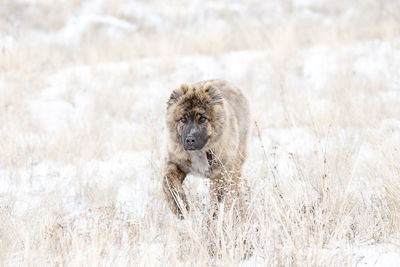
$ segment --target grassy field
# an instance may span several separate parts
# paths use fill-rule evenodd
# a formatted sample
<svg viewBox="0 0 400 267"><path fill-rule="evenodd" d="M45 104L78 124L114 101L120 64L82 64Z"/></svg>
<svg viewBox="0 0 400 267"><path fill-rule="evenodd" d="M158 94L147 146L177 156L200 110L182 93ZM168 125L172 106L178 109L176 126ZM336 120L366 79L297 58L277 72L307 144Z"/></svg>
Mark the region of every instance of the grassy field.
<svg viewBox="0 0 400 267"><path fill-rule="evenodd" d="M89 1L75 0L66 2L40 0L36 1L0 1L0 265L53 266L333 266L396 266L400 261L400 4L395 1L255 1ZM228 211L210 226L208 181L191 175L184 184L192 209L187 220L176 220L166 205L161 188L166 148L165 115L166 102L172 89L183 83L221 77L237 85L251 102L253 128L249 143L249 156L243 170L246 185L242 188L248 205L240 223Z"/></svg>

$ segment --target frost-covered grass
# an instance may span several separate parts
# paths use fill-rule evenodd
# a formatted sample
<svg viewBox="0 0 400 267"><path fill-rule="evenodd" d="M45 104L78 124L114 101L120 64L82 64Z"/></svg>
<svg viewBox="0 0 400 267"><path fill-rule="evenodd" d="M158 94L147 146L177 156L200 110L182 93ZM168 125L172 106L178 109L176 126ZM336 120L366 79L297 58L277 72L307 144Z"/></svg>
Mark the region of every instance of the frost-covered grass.
<svg viewBox="0 0 400 267"><path fill-rule="evenodd" d="M400 264L399 238L400 234L400 7L396 1L222 1L70 1L19 1L0 2L0 265L157 266L387 266ZM229 211L210 225L208 210L208 180L189 175L184 185L193 209L187 219L181 222L173 216L166 205L160 188L166 144L164 118L166 101L171 90L182 83L212 78L226 79L240 87L251 102L253 127L249 145L249 156L242 172L248 183L242 190L248 202L240 223Z"/></svg>

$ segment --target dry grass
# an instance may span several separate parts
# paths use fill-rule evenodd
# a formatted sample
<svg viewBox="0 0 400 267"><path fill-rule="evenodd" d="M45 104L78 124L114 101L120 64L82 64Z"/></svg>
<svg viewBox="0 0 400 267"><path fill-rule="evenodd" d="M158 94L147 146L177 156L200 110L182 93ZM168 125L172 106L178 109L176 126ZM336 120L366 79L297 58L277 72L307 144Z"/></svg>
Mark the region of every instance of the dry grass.
<svg viewBox="0 0 400 267"><path fill-rule="evenodd" d="M250 256L251 264L282 266L327 266L354 265L358 260L354 253L358 246L394 242L399 238L400 223L399 98L394 89L399 83L397 58L383 58L386 75L355 72L353 63L364 56L357 53L374 52L376 48L358 52L357 45L383 41L392 46L392 51L399 48L400 10L396 1L352 1L351 17L344 18L350 4L346 1L303 8L290 1L281 2L283 16L260 9L258 1L242 1L251 16L244 16L227 1L223 7L209 3L203 6L187 1L137 1L136 6L153 14L134 12L125 6L130 1L104 2L103 13L139 26L135 31L114 30L118 38L110 38L105 24L97 23L71 43L55 42L51 38L33 42L34 30L50 36L64 27L71 15L82 6L83 1L70 1L60 14L57 3L42 1L27 6L17 1L6 1L0 4L0 37L11 36L12 41L0 47L0 184L0 265L47 265L230 266L243 265ZM219 74L239 85L252 102L253 118L257 123L250 140L250 154L244 170L248 182L247 207L241 223L228 211L211 224L207 208L208 196L198 190L204 183L192 177L185 183L192 209L186 220L178 221L168 210L160 188L165 151L164 122L164 104L170 90L181 82L209 78L207 68L216 67ZM322 84L315 85L312 79L295 79L309 75L308 58L298 56L308 49L323 46L323 68L329 69L329 55L335 55L338 65ZM228 71L230 62L237 65L235 53L242 51L259 53L245 62L248 69L241 76ZM122 189L131 193L126 202L119 199ZM155 16L163 20L165 27L150 23ZM201 55L208 60L204 63L189 60ZM257 24L263 17L269 17L269 23ZM167 8L176 8L177 12L171 16ZM210 67L209 61L218 64Z"/></svg>

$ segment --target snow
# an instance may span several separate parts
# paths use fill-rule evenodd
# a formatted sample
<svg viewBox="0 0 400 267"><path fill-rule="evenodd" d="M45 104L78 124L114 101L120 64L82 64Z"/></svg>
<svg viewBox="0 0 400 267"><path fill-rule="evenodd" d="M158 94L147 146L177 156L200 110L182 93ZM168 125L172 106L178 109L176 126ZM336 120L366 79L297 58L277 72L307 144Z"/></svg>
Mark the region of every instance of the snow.
<svg viewBox="0 0 400 267"><path fill-rule="evenodd" d="M354 266L360 267L379 266L399 266L400 262L400 252L398 246L393 245L389 244L382 244L384 245L379 245L372 247L363 247L359 248L354 251L355 259Z"/></svg>
<svg viewBox="0 0 400 267"><path fill-rule="evenodd" d="M300 79L305 79L307 83L309 83L311 87L310 89L317 90L323 93L329 81L329 77L337 71L338 65L335 53L333 50L323 46L314 46L304 50L299 53L295 58L299 62L297 68L301 68L301 74Z"/></svg>

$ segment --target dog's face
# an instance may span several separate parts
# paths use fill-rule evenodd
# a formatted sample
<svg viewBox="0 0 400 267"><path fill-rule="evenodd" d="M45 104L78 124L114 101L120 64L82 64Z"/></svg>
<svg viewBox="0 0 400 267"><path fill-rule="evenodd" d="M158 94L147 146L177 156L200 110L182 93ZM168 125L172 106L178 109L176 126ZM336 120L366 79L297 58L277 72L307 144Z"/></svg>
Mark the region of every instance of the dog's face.
<svg viewBox="0 0 400 267"><path fill-rule="evenodd" d="M183 114L183 116L179 119L178 124L180 124L181 140L183 146L185 150L199 150L203 148L207 142L210 137L207 124L208 124L208 119L203 113L189 112L187 114Z"/></svg>
<svg viewBox="0 0 400 267"><path fill-rule="evenodd" d="M222 98L218 90L209 84L204 85L199 87L195 87L187 85L183 85L179 88L173 91L168 102L167 115L167 123L171 135L176 141L180 142L184 149L188 151L200 150L207 146L210 141L214 139L216 132L219 128L221 113L223 106Z"/></svg>

